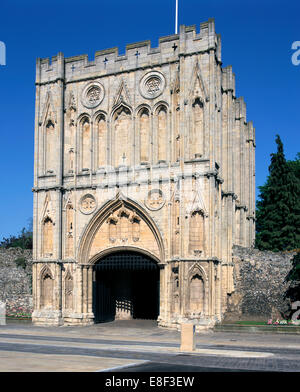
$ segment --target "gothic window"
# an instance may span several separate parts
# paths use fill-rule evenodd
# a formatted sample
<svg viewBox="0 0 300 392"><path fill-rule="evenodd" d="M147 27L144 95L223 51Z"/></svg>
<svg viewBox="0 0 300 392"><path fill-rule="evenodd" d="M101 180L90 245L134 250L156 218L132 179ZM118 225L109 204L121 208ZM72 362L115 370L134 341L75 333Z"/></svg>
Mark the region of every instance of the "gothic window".
<svg viewBox="0 0 300 392"><path fill-rule="evenodd" d="M158 161L166 161L167 159L167 110L165 106L162 105L158 108L157 113L157 134L158 156Z"/></svg>
<svg viewBox="0 0 300 392"><path fill-rule="evenodd" d="M150 120L149 113L148 109L143 108L141 112L140 111L139 120L139 124L140 146L140 162L148 162L149 160L149 151L150 137L149 139L150 133Z"/></svg>
<svg viewBox="0 0 300 392"><path fill-rule="evenodd" d="M115 114L114 119L114 136L115 166L125 165L129 165L130 161L130 157L129 154L131 150L130 140L131 118L131 114L128 108L121 106Z"/></svg>
<svg viewBox="0 0 300 392"><path fill-rule="evenodd" d="M190 217L189 234L189 246L190 252L193 252L198 251L203 252L204 250L204 216L202 211L198 210L197 210L192 213Z"/></svg>
<svg viewBox="0 0 300 392"><path fill-rule="evenodd" d="M81 125L81 139L82 169L84 171L86 171L90 169L91 157L91 142L90 125L89 121L87 117L85 117L82 122Z"/></svg>
<svg viewBox="0 0 300 392"><path fill-rule="evenodd" d="M43 222L43 256L46 257L51 257L53 254L53 221L48 216Z"/></svg>
<svg viewBox="0 0 300 392"><path fill-rule="evenodd" d="M204 309L204 284L203 277L198 274L196 274L191 278L190 283L190 311L199 313L203 311Z"/></svg>
<svg viewBox="0 0 300 392"><path fill-rule="evenodd" d="M55 128L53 123L50 119L47 123L46 127L45 138L45 150L46 154L45 161L45 169L46 173L50 173L54 171L55 153Z"/></svg>
<svg viewBox="0 0 300 392"><path fill-rule="evenodd" d="M97 127L97 134L98 154L98 167L100 167L105 166L106 162L106 157L107 137L107 128L106 121L104 115L101 115L98 122Z"/></svg>
<svg viewBox="0 0 300 392"><path fill-rule="evenodd" d="M49 269L47 268L46 268L41 277L41 307L43 308L47 308L52 306L53 302L53 289L54 281L51 273Z"/></svg>
<svg viewBox="0 0 300 392"><path fill-rule="evenodd" d="M69 105L68 109L66 113L66 117L65 124L66 124L64 137L65 151L65 163L64 163L67 173L73 173L74 169L75 169L74 158L75 138L76 134L75 119L76 110L74 100L74 96L70 94L69 101Z"/></svg>
<svg viewBox="0 0 300 392"><path fill-rule="evenodd" d="M192 138L192 144L191 142L192 150L192 158L195 158L203 156L204 152L204 111L203 104L199 98L196 98L193 104L193 115Z"/></svg>

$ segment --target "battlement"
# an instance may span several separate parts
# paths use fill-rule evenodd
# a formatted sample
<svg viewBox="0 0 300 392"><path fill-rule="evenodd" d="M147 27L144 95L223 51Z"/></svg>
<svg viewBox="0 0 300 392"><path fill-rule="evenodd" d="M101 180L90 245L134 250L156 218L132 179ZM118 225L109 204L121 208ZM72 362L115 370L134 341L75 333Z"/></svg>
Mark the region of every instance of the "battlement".
<svg viewBox="0 0 300 392"><path fill-rule="evenodd" d="M235 118L236 120L240 120L243 119L246 123L246 105L243 97L240 97L236 99L235 106Z"/></svg>
<svg viewBox="0 0 300 392"><path fill-rule="evenodd" d="M230 65L222 69L222 88L223 92L232 92L233 96L235 96L235 75L232 70L232 66Z"/></svg>
<svg viewBox="0 0 300 392"><path fill-rule="evenodd" d="M145 69L163 65L165 63L178 62L180 57L203 52L215 51L218 61L221 63L220 36L215 33L215 26L214 19L210 19L200 24L200 30L198 33L195 25L189 26L181 25L179 33L159 38L159 47L151 47L150 40L138 42L126 45L125 54L120 54L117 47L96 51L95 55L93 60L89 61L88 55L81 55L64 58L62 52L51 58L37 59L36 83L46 83L50 81L54 81L59 78L63 78L67 81L77 80L87 77L100 76L113 73L126 72L139 68Z"/></svg>

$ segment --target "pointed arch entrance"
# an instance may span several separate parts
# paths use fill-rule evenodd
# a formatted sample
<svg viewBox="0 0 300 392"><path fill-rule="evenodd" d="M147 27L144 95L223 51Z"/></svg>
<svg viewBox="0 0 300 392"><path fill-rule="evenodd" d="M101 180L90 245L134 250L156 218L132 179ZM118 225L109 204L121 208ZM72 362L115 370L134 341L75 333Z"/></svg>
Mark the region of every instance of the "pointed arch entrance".
<svg viewBox="0 0 300 392"><path fill-rule="evenodd" d="M158 319L164 310L165 264L165 256L163 240L159 229L153 220L141 205L129 199L124 200L117 196L117 198L106 203L98 210L85 229L79 246L78 257L79 265L82 270L80 279L82 290L82 309L97 322L111 321L115 319Z"/></svg>
<svg viewBox="0 0 300 392"><path fill-rule="evenodd" d="M125 320L132 319L157 319L159 314L159 270L157 262L149 256L140 252L129 250L119 250L108 254L99 259L93 266L93 310L95 323L111 321L117 319L121 319Z"/></svg>

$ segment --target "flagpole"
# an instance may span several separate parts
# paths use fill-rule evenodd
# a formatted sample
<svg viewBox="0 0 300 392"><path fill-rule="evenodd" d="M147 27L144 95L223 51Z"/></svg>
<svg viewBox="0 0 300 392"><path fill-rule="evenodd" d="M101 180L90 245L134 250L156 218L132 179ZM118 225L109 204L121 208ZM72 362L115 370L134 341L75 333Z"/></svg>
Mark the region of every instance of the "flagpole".
<svg viewBox="0 0 300 392"><path fill-rule="evenodd" d="M179 33L178 32L178 0L176 0L176 5L175 20L175 34Z"/></svg>

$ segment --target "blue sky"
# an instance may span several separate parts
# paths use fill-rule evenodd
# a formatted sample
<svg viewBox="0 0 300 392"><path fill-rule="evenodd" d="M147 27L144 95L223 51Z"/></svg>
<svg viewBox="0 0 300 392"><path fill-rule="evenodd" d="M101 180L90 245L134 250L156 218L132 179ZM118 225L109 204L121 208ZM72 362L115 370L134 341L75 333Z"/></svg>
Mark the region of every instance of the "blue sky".
<svg viewBox="0 0 300 392"><path fill-rule="evenodd" d="M5 42L7 50L7 66L0 66L0 112L1 152L0 157L1 179L0 206L0 238L18 233L32 215L33 155L35 80L35 62L37 57L51 57L62 51L66 57L81 54L88 54L91 60L97 50L118 46L120 54L124 53L126 44L150 39L153 47L157 46L159 37L174 34L175 0L129 0L125 1L79 0L24 1L0 0L0 41ZM248 120L253 120L256 131L256 186L262 185L266 179L271 153L276 150L275 135L279 133L283 141L287 159L294 159L299 150L300 67L292 64L292 43L300 40L300 1L260 0L243 1L225 0L179 0L179 24L196 25L199 32L200 23L211 17L215 18L216 31L221 34L223 66L232 65L236 78L236 95L245 97Z"/></svg>

